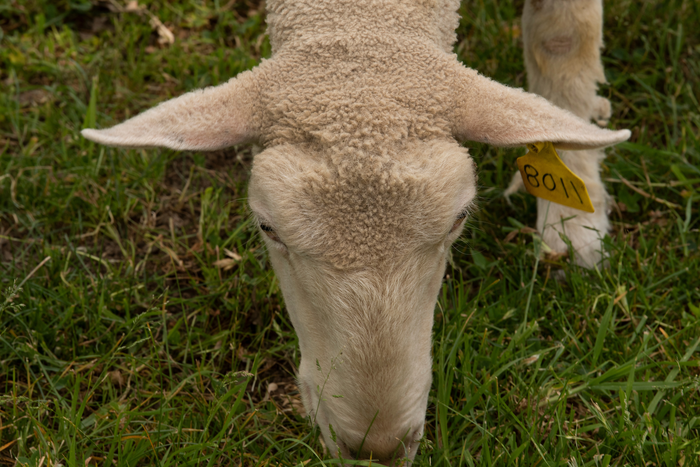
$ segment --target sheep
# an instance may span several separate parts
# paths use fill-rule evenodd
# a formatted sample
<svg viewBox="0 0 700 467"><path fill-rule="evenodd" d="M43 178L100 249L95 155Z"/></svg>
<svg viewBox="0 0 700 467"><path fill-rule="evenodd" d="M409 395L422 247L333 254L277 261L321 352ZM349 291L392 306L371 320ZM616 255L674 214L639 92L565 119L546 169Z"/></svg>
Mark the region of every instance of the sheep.
<svg viewBox="0 0 700 467"><path fill-rule="evenodd" d="M564 153L575 170L591 168L600 155L596 150L628 139L631 132L606 130L587 122L593 111L608 116L604 102L591 94L590 79L602 81L598 56L600 0L565 1L560 7L540 0L527 1L524 20L531 88L580 115L559 108L539 96L501 85L462 65L452 52L458 20L458 0L268 0L266 8L273 57L219 86L196 91L168 101L108 130L84 129L84 137L102 144L121 147L165 147L180 150L214 150L257 140L265 149L255 156L249 186L249 205L265 242L299 341L301 357L297 379L307 413L319 427L331 454L347 459L371 458L391 464L397 459L413 460L422 434L431 383L431 336L434 309L451 245L459 235L475 203L477 172L468 152L458 141L477 141L499 146L517 146L546 141L561 149L585 151ZM584 64L581 90L568 102L564 76L546 67L566 61L568 42L538 26L549 10L573 12L565 20L583 28L595 28L593 52ZM580 23L576 7L590 5L592 24ZM559 248L554 235L561 227L540 225L547 241ZM604 206L604 190L593 191L596 207ZM604 234L607 224L585 218L590 223ZM566 212L549 207L550 220ZM549 50L539 51L541 33ZM585 256L584 264L592 264L597 256ZM579 99L594 99L592 107ZM600 183L593 170L590 180ZM574 41L570 48L584 47Z"/></svg>

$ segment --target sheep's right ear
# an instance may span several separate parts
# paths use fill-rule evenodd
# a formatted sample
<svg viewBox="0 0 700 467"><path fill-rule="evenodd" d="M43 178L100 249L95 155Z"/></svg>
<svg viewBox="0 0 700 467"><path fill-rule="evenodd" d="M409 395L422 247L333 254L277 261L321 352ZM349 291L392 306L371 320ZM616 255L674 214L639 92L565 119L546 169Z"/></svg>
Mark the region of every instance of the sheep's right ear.
<svg viewBox="0 0 700 467"><path fill-rule="evenodd" d="M226 83L221 85L191 92L167 101L112 128L100 130L84 129L81 133L87 139L109 146L137 148L164 147L179 150L216 150L257 139L258 135L255 109L259 101L258 88L255 70L240 74Z"/></svg>
<svg viewBox="0 0 700 467"><path fill-rule="evenodd" d="M593 149L612 145L628 140L631 134L629 130L613 131L599 128L567 111L555 106L542 97L500 84L480 75L476 71L460 65L455 77L455 106L453 120L453 134L459 140L466 140L482 142L498 146L523 146L529 143L542 142L553 142L555 147L562 149Z"/></svg>

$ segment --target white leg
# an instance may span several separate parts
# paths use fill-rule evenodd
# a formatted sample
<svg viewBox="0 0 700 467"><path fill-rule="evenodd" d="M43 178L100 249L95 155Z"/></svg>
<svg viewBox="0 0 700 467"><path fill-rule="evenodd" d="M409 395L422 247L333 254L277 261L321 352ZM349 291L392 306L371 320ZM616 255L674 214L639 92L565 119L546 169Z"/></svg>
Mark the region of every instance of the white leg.
<svg viewBox="0 0 700 467"><path fill-rule="evenodd" d="M599 162L605 155L603 151L597 150L587 150L585 151L560 151L560 156L566 165L583 180L587 187L595 212L589 213L567 207L541 199L537 199L537 228L542 235L545 243L557 252L566 252L568 248L565 242L561 238L560 233L567 236L573 248L577 264L593 269L603 259L601 240L609 230L608 211L608 195L600 179L599 168Z"/></svg>
<svg viewBox="0 0 700 467"><path fill-rule="evenodd" d="M560 107L567 109L585 119L605 125L610 116L610 102L597 94L598 83L605 83L605 78L600 57L602 45L602 0L526 0L522 20L525 62L527 70L529 91L541 95ZM602 150L560 151L560 156L565 164L585 182L596 212L591 214L538 199L538 215L537 226L547 244L558 253L567 251L566 243L560 239L560 234L564 234L569 238L575 253L575 261L582 266L593 267L602 260L600 239L609 231L608 210L608 196L600 178L600 163L605 156Z"/></svg>

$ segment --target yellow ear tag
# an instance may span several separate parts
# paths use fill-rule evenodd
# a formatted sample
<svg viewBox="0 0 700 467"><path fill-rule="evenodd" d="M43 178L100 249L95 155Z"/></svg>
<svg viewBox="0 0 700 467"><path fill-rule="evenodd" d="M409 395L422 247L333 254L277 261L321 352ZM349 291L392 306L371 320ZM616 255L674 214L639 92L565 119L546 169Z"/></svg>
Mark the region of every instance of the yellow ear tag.
<svg viewBox="0 0 700 467"><path fill-rule="evenodd" d="M526 155L517 159L517 163L526 189L531 195L569 207L592 213L595 211L589 196L585 183L566 166L559 157L551 141L540 143L527 144L529 151Z"/></svg>

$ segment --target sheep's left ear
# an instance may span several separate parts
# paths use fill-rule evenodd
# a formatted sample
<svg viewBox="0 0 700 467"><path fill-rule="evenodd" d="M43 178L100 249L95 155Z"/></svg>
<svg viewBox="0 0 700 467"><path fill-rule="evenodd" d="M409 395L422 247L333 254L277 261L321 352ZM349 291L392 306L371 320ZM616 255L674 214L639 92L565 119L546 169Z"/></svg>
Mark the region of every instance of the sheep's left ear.
<svg viewBox="0 0 700 467"><path fill-rule="evenodd" d="M460 65L455 77L454 85L455 95L453 122L453 134L459 140L468 140L482 142L498 146L519 146L536 142L553 142L556 147L562 149L593 149L612 145L628 140L631 134L629 130L611 131L589 123L569 112L553 105L542 97L502 85L480 75L476 71Z"/></svg>
<svg viewBox="0 0 700 467"><path fill-rule="evenodd" d="M110 146L137 148L158 147L165 147L178 150L216 150L257 139L258 133L255 118L255 108L259 101L257 77L254 70L239 74L237 77L221 85L191 92L165 102L125 122L105 130L85 129L81 132L84 137L93 141Z"/></svg>

